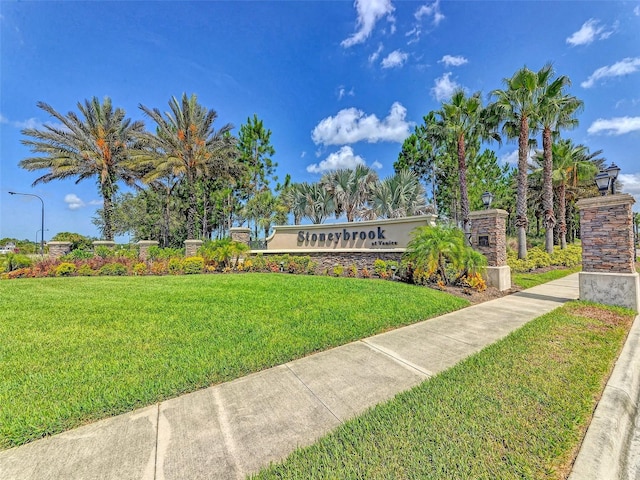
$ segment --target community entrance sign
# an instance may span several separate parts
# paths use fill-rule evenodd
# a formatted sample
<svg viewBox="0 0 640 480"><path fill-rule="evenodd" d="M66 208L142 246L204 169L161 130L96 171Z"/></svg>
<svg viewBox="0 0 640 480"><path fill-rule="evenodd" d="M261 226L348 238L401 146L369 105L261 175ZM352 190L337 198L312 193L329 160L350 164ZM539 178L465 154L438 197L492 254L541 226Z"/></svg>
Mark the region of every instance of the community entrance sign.
<svg viewBox="0 0 640 480"><path fill-rule="evenodd" d="M266 250L270 252L293 252L305 253L329 251L404 251L411 238L410 232L417 227L435 224L436 215L422 215L401 218L370 221L364 221L333 224L297 225L276 226L272 235L266 239Z"/></svg>

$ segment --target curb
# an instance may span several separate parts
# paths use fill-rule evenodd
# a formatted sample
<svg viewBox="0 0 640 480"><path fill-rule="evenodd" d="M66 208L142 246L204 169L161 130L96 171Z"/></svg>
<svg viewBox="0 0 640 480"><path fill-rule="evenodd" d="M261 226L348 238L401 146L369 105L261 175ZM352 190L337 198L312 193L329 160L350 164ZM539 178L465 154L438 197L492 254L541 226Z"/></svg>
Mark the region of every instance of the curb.
<svg viewBox="0 0 640 480"><path fill-rule="evenodd" d="M635 319L625 343L601 398L596 408L568 480L625 480L629 478L628 461L628 454L635 427L636 418L639 414L640 388L640 314Z"/></svg>

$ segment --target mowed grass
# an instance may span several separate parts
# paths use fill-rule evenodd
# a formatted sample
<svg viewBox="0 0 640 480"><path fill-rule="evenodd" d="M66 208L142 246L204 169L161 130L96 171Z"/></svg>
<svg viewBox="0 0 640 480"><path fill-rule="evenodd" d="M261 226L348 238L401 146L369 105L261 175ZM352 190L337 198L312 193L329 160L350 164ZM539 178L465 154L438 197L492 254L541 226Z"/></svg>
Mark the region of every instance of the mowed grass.
<svg viewBox="0 0 640 480"><path fill-rule="evenodd" d="M524 289L530 288L550 281L559 279L574 273L581 271L581 266L575 266L577 267L556 269L541 273L530 272L522 273L512 273L512 283L517 286Z"/></svg>
<svg viewBox="0 0 640 480"><path fill-rule="evenodd" d="M245 375L325 349L464 307L467 301L434 290L385 281L273 274L245 274L150 277L79 277L0 281L0 448L5 449L94 420L127 411L187 392Z"/></svg>
<svg viewBox="0 0 640 480"><path fill-rule="evenodd" d="M283 463L264 470L255 477L261 479L485 479L564 479L569 471L593 410L628 332L633 316L629 311L574 302L531 322L504 339L437 376L344 424L312 446L295 452Z"/></svg>

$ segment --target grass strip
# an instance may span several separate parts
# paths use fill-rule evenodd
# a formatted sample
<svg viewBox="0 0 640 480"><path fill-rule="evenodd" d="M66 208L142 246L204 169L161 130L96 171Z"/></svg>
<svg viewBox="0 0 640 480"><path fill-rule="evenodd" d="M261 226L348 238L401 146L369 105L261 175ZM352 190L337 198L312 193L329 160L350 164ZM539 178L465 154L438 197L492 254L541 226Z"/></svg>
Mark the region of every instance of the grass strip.
<svg viewBox="0 0 640 480"><path fill-rule="evenodd" d="M556 269L541 273L528 272L524 273L512 273L512 283L520 288L525 289L533 287L550 281L559 279L574 273L581 271L581 266L575 266L577 267Z"/></svg>
<svg viewBox="0 0 640 480"><path fill-rule="evenodd" d="M344 424L312 446L295 451L284 463L272 466L253 477L259 479L401 479L555 479L566 478L593 411L633 320L633 315L625 309L596 306L581 302L573 302L531 322L502 340L437 376Z"/></svg>
<svg viewBox="0 0 640 480"><path fill-rule="evenodd" d="M469 302L435 290L386 281L273 274L245 274L150 277L89 277L26 279L0 282L0 448L6 449L98 419L128 411L210 385L229 380L335 346L464 307Z"/></svg>

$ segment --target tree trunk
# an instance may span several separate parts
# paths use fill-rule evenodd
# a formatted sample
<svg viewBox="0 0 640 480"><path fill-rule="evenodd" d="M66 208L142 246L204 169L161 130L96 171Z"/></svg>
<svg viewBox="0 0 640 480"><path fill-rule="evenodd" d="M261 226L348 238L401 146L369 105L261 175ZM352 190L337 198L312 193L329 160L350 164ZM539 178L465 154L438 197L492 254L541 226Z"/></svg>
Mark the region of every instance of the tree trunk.
<svg viewBox="0 0 640 480"><path fill-rule="evenodd" d="M465 239L465 243L469 245L470 224L469 219L469 203L467 186L465 153L464 136L462 133L458 139L458 143L457 148L458 152L458 171L460 186L460 190L461 208L463 228Z"/></svg>
<svg viewBox="0 0 640 480"><path fill-rule="evenodd" d="M103 199L103 220L104 224L103 233L104 239L109 241L113 241L113 215L114 211L113 198L113 194L112 190L109 185L103 184L101 188Z"/></svg>
<svg viewBox="0 0 640 480"><path fill-rule="evenodd" d="M556 219L554 214L553 195L552 170L553 166L551 129L545 126L543 133L543 152L544 156L543 169L543 204L544 216L545 238L545 248L548 254L553 254L553 230L556 223Z"/></svg>
<svg viewBox="0 0 640 480"><path fill-rule="evenodd" d="M566 230L567 232L566 223L566 188L564 182L561 182L559 189L559 228L561 249L566 249Z"/></svg>
<svg viewBox="0 0 640 480"><path fill-rule="evenodd" d="M195 184L193 176L193 173L188 173L187 176L188 199L189 203L187 211L187 240L191 240L195 239L195 226L196 213L197 201L195 189Z"/></svg>
<svg viewBox="0 0 640 480"><path fill-rule="evenodd" d="M527 184L529 127L527 117L523 115L520 122L520 132L518 142L518 177L515 227L516 226L518 233L518 259L526 259L527 255L526 232L528 224L527 209Z"/></svg>

